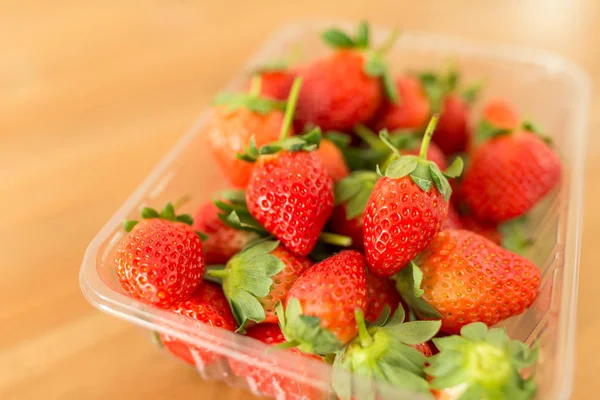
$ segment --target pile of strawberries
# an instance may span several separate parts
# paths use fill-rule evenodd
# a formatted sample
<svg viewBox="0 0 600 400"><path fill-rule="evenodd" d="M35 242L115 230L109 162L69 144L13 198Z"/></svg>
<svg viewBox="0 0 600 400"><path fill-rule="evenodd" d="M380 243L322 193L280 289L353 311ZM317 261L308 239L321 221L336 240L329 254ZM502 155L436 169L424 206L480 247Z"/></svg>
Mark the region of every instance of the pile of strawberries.
<svg viewBox="0 0 600 400"><path fill-rule="evenodd" d="M488 101L473 128L471 110L479 88L462 86L455 70L440 75L428 71L392 77L384 57L395 41L395 34L379 47L372 47L367 23L361 23L354 37L334 28L322 34L332 53L301 67L258 70L243 91L218 95L206 134L217 163L234 188L214 195L214 201L202 204L194 216L178 214L171 203L160 212L144 207L141 222L125 221L127 234L119 244L115 261L116 274L125 292L140 301L213 326L243 334L285 351L333 365L332 386L340 399L384 399L374 382L443 399L530 399L536 394L534 377L525 373L536 362L537 348L508 338L504 330L488 327L525 311L537 297L541 277L537 266L517 253L532 242L522 228L527 213L558 185L562 164L548 141L532 123L520 123L517 111L503 99ZM259 392L281 398L322 398L316 389L258 367L230 359L232 373L246 377ZM174 354L193 365L208 365L221 356L162 334L161 343ZM353 384L347 371L364 377L366 384Z"/></svg>

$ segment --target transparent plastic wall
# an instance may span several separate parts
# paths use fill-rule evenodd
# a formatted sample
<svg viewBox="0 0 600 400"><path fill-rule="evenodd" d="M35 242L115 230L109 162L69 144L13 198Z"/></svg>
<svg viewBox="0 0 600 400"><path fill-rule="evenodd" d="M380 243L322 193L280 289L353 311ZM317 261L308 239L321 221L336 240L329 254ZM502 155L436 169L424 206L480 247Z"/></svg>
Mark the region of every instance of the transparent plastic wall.
<svg viewBox="0 0 600 400"><path fill-rule="evenodd" d="M483 80L486 86L478 105L488 98L500 95L506 98L520 110L524 116L534 118L554 140L554 145L565 163L561 186L533 211L528 221L528 228L536 243L526 254L542 271L541 293L533 306L525 313L502 323L512 337L531 342L539 339L541 348L537 374L540 399L568 399L571 390L579 255L583 165L589 88L588 78L576 66L555 56L529 49L468 44L441 37L405 32L389 55L390 64L394 72L444 68L450 61L461 71L464 81ZM122 237L121 220L136 216L143 205L160 206L187 193L194 199L181 210L190 213L195 205L210 198L213 192L226 186L207 149L202 129L209 114L204 113L195 125L168 154L100 232L88 248L81 270L80 281L83 292L90 302L101 310L153 330L176 336L222 355L216 362L206 365L198 361L197 369L203 378L224 380L229 384L256 392L256 383L232 373L230 365L231 360L264 368L272 376L287 376L298 383L292 395L277 393L277 398L326 398L334 396L330 388L331 367L284 352L266 353L266 346L251 339L215 328L194 323L165 311L147 306L124 295L116 280L111 260L117 242ZM228 87L234 88L244 81L250 68L292 53L308 61L329 51L320 42L319 33L332 22L309 22L288 25L272 35L251 61L240 69L240 73ZM401 392L378 385L381 399L419 399L417 395ZM390 33L385 30L375 30L373 39L380 42ZM351 376L352 385L373 384ZM341 27L353 28L354 24L339 23Z"/></svg>

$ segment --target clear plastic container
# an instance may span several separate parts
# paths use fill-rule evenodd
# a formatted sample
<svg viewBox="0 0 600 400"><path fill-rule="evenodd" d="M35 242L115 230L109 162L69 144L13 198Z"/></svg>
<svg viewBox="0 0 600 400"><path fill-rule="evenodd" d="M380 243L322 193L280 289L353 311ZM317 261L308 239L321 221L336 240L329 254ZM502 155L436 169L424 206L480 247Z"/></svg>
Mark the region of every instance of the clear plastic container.
<svg viewBox="0 0 600 400"><path fill-rule="evenodd" d="M534 117L553 139L564 163L564 173L560 187L532 212L527 226L537 243L525 254L541 269L543 278L539 298L528 311L503 323L512 337L529 342L539 340L541 348L537 372L540 399L568 399L572 385L581 224L582 183L590 84L587 75L570 62L544 52L516 47L475 45L422 33L404 32L389 55L390 64L395 72L427 68L440 69L451 59L462 73L465 80L484 79L486 83L483 99L499 95L506 97L526 116ZM121 221L137 216L141 207L147 205L158 207L185 194L190 194L194 201L181 211L192 211L194 205L208 199L215 190L224 188L225 183L208 152L202 132L208 116L206 111L194 126L174 147L96 236L87 249L80 273L81 289L90 303L103 311L147 328L174 336L222 355L218 361L208 365L198 362L197 369L203 378L220 379L231 385L244 387L258 393L255 383L232 372L229 361L233 360L265 369L269 373L294 379L297 386L293 398L309 397L326 398L335 396L330 386L331 370L329 366L284 352L267 352L267 346L246 337L189 321L163 310L148 306L125 295L117 282L111 260L116 244L123 235ZM288 25L274 33L227 88L232 89L244 82L250 69L293 52L308 60L324 54L328 51L319 39L319 33L332 23L309 21ZM382 399L416 399L420 396L377 385ZM383 29L374 29L373 40L379 42L390 33ZM354 384L373 384L355 376L347 376ZM336 23L340 27L352 29L355 23ZM286 398L285 393L277 393L278 398Z"/></svg>

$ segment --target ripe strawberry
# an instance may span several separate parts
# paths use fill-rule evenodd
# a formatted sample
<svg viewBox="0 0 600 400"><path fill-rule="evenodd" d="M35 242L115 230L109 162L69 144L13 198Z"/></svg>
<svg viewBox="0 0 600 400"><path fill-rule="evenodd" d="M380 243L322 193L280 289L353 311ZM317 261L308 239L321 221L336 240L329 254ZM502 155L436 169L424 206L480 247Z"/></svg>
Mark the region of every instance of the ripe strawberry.
<svg viewBox="0 0 600 400"><path fill-rule="evenodd" d="M457 88L460 78L457 72L452 69L450 69L445 76L427 72L420 75L421 84L429 99L431 108L433 112L439 112L440 116L436 134L433 140L446 155L465 151L468 147L470 143L470 133L468 125L468 119L470 108L469 106L476 96L478 90L478 86L471 86L459 94Z"/></svg>
<svg viewBox="0 0 600 400"><path fill-rule="evenodd" d="M228 303L219 285L209 282L203 282L193 294L186 300L171 308L172 311L178 314L192 319L201 323L231 331L235 330L237 325ZM161 334L161 343L173 354L187 363L191 365L206 365L220 358L220 356L207 349L191 345L175 337L169 335Z"/></svg>
<svg viewBox="0 0 600 400"><path fill-rule="evenodd" d="M352 239L353 247L358 250L362 250L364 241L363 236L364 213L367 202L375 184L378 179L376 172L366 171L356 171L351 174L337 183L335 187L334 194L336 205L330 219L330 227L333 232L350 237Z"/></svg>
<svg viewBox="0 0 600 400"><path fill-rule="evenodd" d="M283 110L285 103L260 96L260 80L254 79L254 86L249 93L222 94L216 100L217 105L213 110L214 115L209 120L206 135L213 154L222 171L231 184L237 187L245 187L248 183L254 166L236 158L237 153L243 151L253 137L255 145L261 146L276 140L279 136L284 120Z"/></svg>
<svg viewBox="0 0 600 400"><path fill-rule="evenodd" d="M248 162L256 162L249 184L246 190L246 202L249 212L254 219L294 254L305 256L312 251L333 209L333 182L323 164L313 150L319 147L321 136L320 130L316 128L301 137L287 138L302 80L298 78L293 84L279 141L257 148L253 142L243 154L238 154L238 158Z"/></svg>
<svg viewBox="0 0 600 400"><path fill-rule="evenodd" d="M489 329L482 323L473 323L462 328L459 335L433 339L436 346L440 349L440 353L430 358L430 365L424 370L431 378L432 393L439 399L449 400L470 398L475 399L534 399L537 389L534 375L524 378L524 371L535 365L538 357L538 345L531 348L522 342L510 339L504 329L497 328Z"/></svg>
<svg viewBox="0 0 600 400"><path fill-rule="evenodd" d="M360 309L356 310L356 319L358 326L358 336L354 339L340 352L336 356L333 366L332 385L338 396L341 400L389 398L378 392L379 387L368 384L352 385L351 378L347 372L353 372L365 378L365 382L372 380L390 385L399 389L426 394L428 393L428 384L423 370L426 363L426 356L420 350L430 353L429 347L426 343L439 331L440 321L422 321L404 322L404 310L400 307L393 317L388 320L389 312L372 325L366 326Z"/></svg>
<svg viewBox="0 0 600 400"><path fill-rule="evenodd" d="M469 106L459 95L449 94L444 100L442 111L440 116L439 127L437 134L434 141L445 154L451 154L464 151L467 149L470 139L470 133L468 129L468 124Z"/></svg>
<svg viewBox="0 0 600 400"><path fill-rule="evenodd" d="M255 233L246 231L238 230L224 223L219 217L219 209L210 201L203 204L199 207L194 215L194 221L193 228L208 235L208 237L203 243L203 251L207 265L216 264L225 264L232 257L239 252L251 241L258 237Z"/></svg>
<svg viewBox="0 0 600 400"><path fill-rule="evenodd" d="M377 276L388 277L393 275L404 267L425 248L439 231L447 215L448 202L451 192L446 176L454 177L459 175L462 167L460 158L443 174L433 162L427 160L425 156L438 116L434 116L427 129L419 156L400 156L389 165L384 176L377 182L365 209L364 236L365 251L370 271Z"/></svg>
<svg viewBox="0 0 600 400"><path fill-rule="evenodd" d="M461 193L463 199L474 216L480 220L499 223L525 214L556 186L560 178L561 172L561 163L559 158L545 142L534 133L526 131L514 131L516 132L495 137L486 141L473 152L469 167L462 182Z"/></svg>
<svg viewBox="0 0 600 400"><path fill-rule="evenodd" d="M304 85L300 94L296 119L300 126L304 127L308 124L319 126L324 130L350 130L354 125L367 122L372 118L382 102L382 87L393 102L397 101L396 89L391 80L383 56L393 44L395 36L379 49L369 49L369 26L363 22L355 39L336 29L331 29L323 34L324 41L336 50L333 54L318 60L302 69L299 73L304 79Z"/></svg>
<svg viewBox="0 0 600 400"><path fill-rule="evenodd" d="M212 269L207 272L209 276L222 279L223 289L241 329L244 329L248 321L260 322L277 322L274 307L277 302L284 301L292 285L305 270L313 264L307 258L294 255L277 241L263 239L250 245L243 251L235 255L227 264L224 269Z"/></svg>
<svg viewBox="0 0 600 400"><path fill-rule="evenodd" d="M385 307L389 307L390 314L394 314L401 302L400 296L396 289L394 281L386 278L381 278L368 273L367 274L366 282L367 288L367 307L364 319L370 323L375 323L382 313Z"/></svg>
<svg viewBox="0 0 600 400"><path fill-rule="evenodd" d="M283 397L286 399L308 400L322 398L323 395L315 388L305 383L298 382L292 379L273 372L285 367L279 364L277 359L270 357L267 359L261 359L262 363L266 361L270 364L268 368L258 367L255 363L243 362L230 358L229 363L234 374L240 376L245 377L248 382L250 387L264 395L271 396L276 398ZM246 335L269 345L275 345L285 343L285 338L277 324L267 323L262 323L248 329ZM307 362L300 365L295 365L295 371L300 370L302 374L306 374L306 378L312 377L316 380L317 376L313 370L314 363ZM311 360L324 361L321 357L315 355L304 353L297 349L293 348L286 351L299 355ZM285 368L290 368L286 364Z"/></svg>
<svg viewBox="0 0 600 400"><path fill-rule="evenodd" d="M316 154L324 166L334 183L344 178L349 175L349 169L345 162L343 154L337 146L332 142L322 138L319 148L316 150Z"/></svg>
<svg viewBox="0 0 600 400"><path fill-rule="evenodd" d="M262 96L279 100L286 100L289 94L293 82L295 78L295 72L288 70L282 65L277 68L265 68L258 71L258 75L261 81L260 94ZM247 88L250 89L252 85L251 80L247 84Z"/></svg>
<svg viewBox="0 0 600 400"><path fill-rule="evenodd" d="M128 233L118 245L114 262L117 278L122 287L131 296L146 303L164 308L168 308L188 298L197 288L203 276L205 264L200 237L191 226L193 222L189 214L176 216L173 205L168 203L160 214L155 209L147 208L142 209L142 221L125 221L125 228Z"/></svg>
<svg viewBox="0 0 600 400"><path fill-rule="evenodd" d="M525 258L504 249L478 234L465 230L446 230L439 233L411 266L396 277L398 289L406 303L413 308L418 316L425 319L442 317L442 332L453 334L459 332L462 327L473 322L483 322L487 325L491 326L507 318L520 314L533 303L538 293L540 282L540 273L537 267Z"/></svg>
<svg viewBox="0 0 600 400"><path fill-rule="evenodd" d="M373 126L378 131L383 129L387 129L391 131L398 129L414 129L423 127L426 124L430 114L430 107L428 98L422 88L418 79L411 77L398 77L395 82L396 88L399 94L399 101L396 103L386 101L376 115Z"/></svg>
<svg viewBox="0 0 600 400"><path fill-rule="evenodd" d="M366 305L366 267L364 258L359 252L352 250L347 250L336 254L316 264L304 272L292 286L287 295L285 314L282 305L278 304L276 308L282 330L287 340L298 347L302 351L325 355L339 350L357 334L357 330L354 312L356 308L365 309Z"/></svg>

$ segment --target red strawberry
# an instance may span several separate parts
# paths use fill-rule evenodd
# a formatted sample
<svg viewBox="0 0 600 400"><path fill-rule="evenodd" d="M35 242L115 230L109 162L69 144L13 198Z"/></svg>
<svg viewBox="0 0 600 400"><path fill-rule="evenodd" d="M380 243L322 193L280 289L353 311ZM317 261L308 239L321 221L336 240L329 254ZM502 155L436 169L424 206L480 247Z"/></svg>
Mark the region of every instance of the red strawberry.
<svg viewBox="0 0 600 400"><path fill-rule="evenodd" d="M427 343L429 342L424 342L413 346L413 347L421 353L427 358L432 356L433 352L431 346Z"/></svg>
<svg viewBox="0 0 600 400"><path fill-rule="evenodd" d="M534 133L525 131L517 131L510 134L504 134L486 141L474 151L467 171L462 182L461 195L473 215L480 220L499 223L525 214L556 186L559 181L561 173L561 163L559 158L545 142Z"/></svg>
<svg viewBox="0 0 600 400"><path fill-rule="evenodd" d="M365 316L365 320L371 323L375 323L380 316L386 306L388 306L391 314L393 315L396 311L401 301L398 293L396 289L394 281L386 278L381 278L368 273L367 276L367 306Z"/></svg>
<svg viewBox="0 0 600 400"><path fill-rule="evenodd" d="M306 270L303 275L298 278L287 294L285 314L280 303L277 307L277 312L282 330L287 340L298 346L300 350L317 354L327 354L335 352L352 339L357 333L355 317L355 308L366 309L366 267L364 258L359 252L352 250L346 250L332 256Z"/></svg>
<svg viewBox="0 0 600 400"><path fill-rule="evenodd" d="M303 256L308 255L314 247L325 224L333 209L333 183L322 163L314 153L306 152L292 152L284 151L274 155L260 157L246 191L246 199L250 213L255 219L294 253Z"/></svg>
<svg viewBox="0 0 600 400"><path fill-rule="evenodd" d="M303 127L307 124L319 126L324 130L350 130L354 125L367 122L371 119L381 104L383 87L393 101L397 101L397 94L394 86L390 79L383 55L393 42L385 44L383 48L376 50L369 49L369 31L367 23L362 23L359 28L359 33L356 38L351 38L341 31L333 29L324 33L323 38L327 44L337 49L334 53L309 65L300 72L305 81L299 98L296 118L299 125Z"/></svg>
<svg viewBox="0 0 600 400"><path fill-rule="evenodd" d="M118 245L114 261L117 277L121 285L129 295L146 303L164 308L168 308L188 298L197 288L203 276L205 265L200 237L191 226L193 221L189 215L176 216L174 208L169 202L160 214L155 209L147 208L142 209L142 222L126 221L125 228L128 233Z"/></svg>
<svg viewBox="0 0 600 400"><path fill-rule="evenodd" d="M316 389L307 384L298 382L292 379L273 372L283 368L289 369L289 366L278 365L277 361L271 357L268 360L270 364L268 368L257 367L254 363L243 362L230 358L229 362L233 373L246 378L250 387L262 394L278 398L282 397L288 399L308 400L322 398L322 394ZM277 324L266 323L262 323L248 329L246 335L269 345L274 345L285 343L285 338ZM309 378L313 375L313 379L318 378L312 372L312 363L306 361L305 365L294 365L294 370L300 370ZM317 361L323 361L321 357L315 355L304 353L297 349L293 348L286 351ZM267 361L263 358L263 362Z"/></svg>
<svg viewBox="0 0 600 400"><path fill-rule="evenodd" d="M326 139L322 139L319 147L316 151L316 155L321 161L334 183L348 176L349 170L345 162L343 154L337 146L332 142Z"/></svg>
<svg viewBox="0 0 600 400"><path fill-rule="evenodd" d="M252 232L238 230L225 224L218 216L220 210L210 201L201 205L197 210L194 216L194 221L193 228L208 235L208 237L203 243L203 248L206 264L225 264L232 257L239 252L251 241L257 238L256 234Z"/></svg>
<svg viewBox="0 0 600 400"><path fill-rule="evenodd" d="M208 124L206 134L209 145L215 158L221 169L231 184L237 187L245 187L248 183L254 166L236 158L236 153L243 151L253 138L255 145L261 146L274 141L278 138L284 122L284 115L283 110L285 103L260 96L260 80L254 79L254 86L249 93L221 94L216 101L217 105L213 110L213 115ZM293 131L288 133L293 136Z"/></svg>
<svg viewBox="0 0 600 400"><path fill-rule="evenodd" d="M440 117L438 128L434 141L445 154L450 154L465 151L469 145L470 135L468 128L468 121L469 109L468 105L462 98L457 95L452 94L447 96L444 100L442 111Z"/></svg>
<svg viewBox="0 0 600 400"><path fill-rule="evenodd" d="M286 100L295 77L295 73L282 67L277 69L267 69L259 71L259 76L261 80L260 95L262 96L280 100ZM247 88L250 89L252 85L251 81L247 83Z"/></svg>
<svg viewBox="0 0 600 400"><path fill-rule="evenodd" d="M470 143L470 133L468 125L468 120L470 108L469 106L474 99L479 88L478 86L471 86L459 94L457 90L460 77L456 71L450 69L445 76L427 72L420 75L421 84L429 99L431 108L433 112L441 112L436 134L433 140L446 155L465 151L468 147Z"/></svg>
<svg viewBox="0 0 600 400"><path fill-rule="evenodd" d="M236 330L236 323L227 301L219 285L209 282L203 282L193 294L186 300L171 308L172 311L178 314L192 319L201 323L231 331ZM169 335L161 334L161 343L173 354L187 363L191 365L206 365L220 358L220 356L207 349L188 344L187 343Z"/></svg>
<svg viewBox="0 0 600 400"><path fill-rule="evenodd" d="M364 234L365 251L370 271L377 276L388 277L393 275L404 267L425 248L439 231L447 215L448 205L451 189L445 176L433 162L426 160L425 155L437 118L434 116L426 131L419 156L402 156L393 161L388 167L384 176L377 182L369 200L365 211ZM458 157L456 162L446 172L447 176L455 177L459 174L462 166Z"/></svg>
<svg viewBox="0 0 600 400"><path fill-rule="evenodd" d="M354 339L340 352L336 356L333 366L332 385L338 396L341 400L374 398L389 398L378 391L379 387L367 384L353 385L348 372L353 372L363 377L414 393L418 392L428 394L428 384L423 370L426 363L426 356L423 352L430 354L430 350L426 342L432 338L438 331L440 327L440 321L422 321L404 322L404 310L400 307L394 316L389 320L385 314L376 323L367 327L361 312L357 308L355 317L358 325L358 336Z"/></svg>
<svg viewBox="0 0 600 400"><path fill-rule="evenodd" d="M527 379L524 372L534 366L538 357L538 345L531 348L523 342L509 339L504 329L496 328L488 329L483 323L473 323L462 328L459 335L432 339L440 350L439 354L429 359L430 364L425 370L431 381L430 385L435 398L441 400L449 400L469 398L486 399L534 399L536 392L535 376L529 373Z"/></svg>
<svg viewBox="0 0 600 400"><path fill-rule="evenodd" d="M294 255L277 241L263 239L250 245L243 251L235 255L227 264L224 269L212 269L207 272L209 276L222 279L223 289L241 329L245 327L248 321L260 322L277 322L274 309L276 302L284 302L291 286L297 279L312 263L309 259Z"/></svg>
<svg viewBox="0 0 600 400"><path fill-rule="evenodd" d="M376 172L366 171L356 171L336 184L334 192L335 196L336 206L330 218L330 226L333 232L352 238L353 247L359 250L363 250L363 228L364 220L363 216L368 199L378 178Z"/></svg>
<svg viewBox="0 0 600 400"><path fill-rule="evenodd" d="M305 256L312 251L333 209L333 182L323 164L313 150L318 147L321 137L321 131L317 128L300 137L287 138L301 84L301 79L297 78L293 85L287 107L285 121L278 141L258 148L252 142L244 154L238 154L238 158L248 162L256 162L246 193L246 202L249 212L254 219L294 254Z"/></svg>
<svg viewBox="0 0 600 400"><path fill-rule="evenodd" d="M398 77L395 82L397 90L399 94L399 100L397 103L385 102L375 118L374 128L378 131L383 129L387 129L391 131L398 129L414 129L423 127L426 124L430 114L429 100L422 88L418 79L411 77Z"/></svg>
<svg viewBox="0 0 600 400"><path fill-rule="evenodd" d="M538 292L541 278L538 268L528 260L504 249L478 234L465 230L446 230L439 233L411 266L396 277L398 288L407 304L415 309L416 314L423 318L433 318L442 317L441 331L452 334L460 331L461 327L473 322L483 322L487 325L491 326L507 318L520 314L534 302ZM414 287L421 288L418 292L423 297L415 297ZM422 277L422 282L417 281Z"/></svg>

